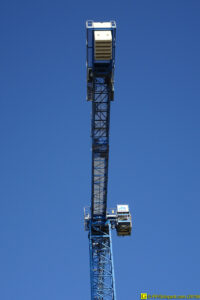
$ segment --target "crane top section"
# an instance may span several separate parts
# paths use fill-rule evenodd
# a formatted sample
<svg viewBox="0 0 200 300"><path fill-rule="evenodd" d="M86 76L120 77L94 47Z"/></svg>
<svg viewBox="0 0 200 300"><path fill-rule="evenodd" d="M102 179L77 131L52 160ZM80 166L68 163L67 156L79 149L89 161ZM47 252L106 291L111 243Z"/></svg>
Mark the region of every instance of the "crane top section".
<svg viewBox="0 0 200 300"><path fill-rule="evenodd" d="M109 76L112 77L114 76L115 58L115 54L116 32L116 21L104 22L100 22L86 21L87 37L87 66L88 74L92 72L93 76L99 77L105 77Z"/></svg>
<svg viewBox="0 0 200 300"><path fill-rule="evenodd" d="M87 39L86 43L87 47L87 100L92 102L92 118L91 126L92 148L92 186L91 209L91 216L93 221L99 220L106 223L107 194L108 176L109 144L110 105L110 101L114 100L114 78L115 56L116 25L115 21L105 22L100 22L86 21Z"/></svg>
<svg viewBox="0 0 200 300"><path fill-rule="evenodd" d="M92 102L91 130L92 146L92 182L91 201L90 214L85 214L86 228L88 228L90 220L96 226L97 223L107 225L108 220L113 228L116 227L118 235L130 235L131 231L131 217L128 205L118 205L116 213L109 215L107 211L108 169L109 155L109 142L110 120L110 102L114 100L114 80L115 58L116 30L116 21L104 22L100 22L86 21L87 39L86 43L87 49L87 60L86 64L87 68L87 100Z"/></svg>

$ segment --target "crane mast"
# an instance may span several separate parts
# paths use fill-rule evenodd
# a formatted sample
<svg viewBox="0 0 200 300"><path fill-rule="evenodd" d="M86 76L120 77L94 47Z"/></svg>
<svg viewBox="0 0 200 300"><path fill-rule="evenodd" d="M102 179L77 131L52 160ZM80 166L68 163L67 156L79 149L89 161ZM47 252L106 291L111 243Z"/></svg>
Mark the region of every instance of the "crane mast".
<svg viewBox="0 0 200 300"><path fill-rule="evenodd" d="M90 272L91 292L91 300L116 300L115 281L112 248L112 244L111 229L116 229L119 236L125 236L131 234L132 223L128 205L117 205L117 209L109 210L107 208L108 165L109 157L109 136L110 114L110 105L114 98L114 79L115 59L116 25L115 21L99 23L101 22L86 21L87 37L87 100L92 102L91 134L92 140L92 179L91 202L90 208L84 208L84 216L85 230L89 231Z"/></svg>

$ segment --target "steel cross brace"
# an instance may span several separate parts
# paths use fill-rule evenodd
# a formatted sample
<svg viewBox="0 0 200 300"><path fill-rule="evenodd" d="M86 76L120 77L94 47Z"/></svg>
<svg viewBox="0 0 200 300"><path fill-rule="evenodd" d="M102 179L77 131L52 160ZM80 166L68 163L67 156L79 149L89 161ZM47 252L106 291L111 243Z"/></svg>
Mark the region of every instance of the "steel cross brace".
<svg viewBox="0 0 200 300"><path fill-rule="evenodd" d="M94 224L90 223L89 238L90 263L90 269L91 291L91 300L116 300L115 282L114 269L112 248L111 225L109 221L108 221L103 225Z"/></svg>

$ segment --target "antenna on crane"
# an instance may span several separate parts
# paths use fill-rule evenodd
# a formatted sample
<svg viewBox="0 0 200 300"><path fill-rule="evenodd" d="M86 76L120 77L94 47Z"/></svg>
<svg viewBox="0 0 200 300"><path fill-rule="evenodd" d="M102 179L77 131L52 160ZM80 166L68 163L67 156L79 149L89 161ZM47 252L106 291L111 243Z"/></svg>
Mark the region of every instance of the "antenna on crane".
<svg viewBox="0 0 200 300"><path fill-rule="evenodd" d="M92 101L92 115L91 126L92 148L92 176L91 207L84 209L84 222L85 230L89 232L90 270L91 294L91 300L116 300L114 268L112 250L112 246L111 229L116 229L118 236L127 236L131 234L132 225L131 216L128 205L117 205L117 209L107 210L108 165L109 155L109 135L110 113L110 102L114 100L114 80L115 58L116 32L116 21L102 22L86 21L87 38L87 101Z"/></svg>

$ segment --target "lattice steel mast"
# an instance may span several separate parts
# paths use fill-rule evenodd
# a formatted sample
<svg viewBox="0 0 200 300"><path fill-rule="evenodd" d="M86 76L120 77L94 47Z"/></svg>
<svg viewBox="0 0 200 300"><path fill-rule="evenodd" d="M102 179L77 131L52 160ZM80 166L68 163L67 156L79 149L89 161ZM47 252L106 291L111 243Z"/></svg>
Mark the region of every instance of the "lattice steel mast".
<svg viewBox="0 0 200 300"><path fill-rule="evenodd" d="M99 22L87 21L86 25L87 31L87 100L92 102L92 119L91 126L92 148L92 181L91 204L90 209L84 209L85 230L89 231L90 269L91 291L91 300L116 300L115 283L112 249L111 228L116 228L118 235L130 235L132 226L131 221L131 217L128 205L117 205L117 210L115 209L108 213L107 208L108 163L109 157L109 134L110 112L110 103L114 98L114 79L115 57L116 27L115 21L101 23Z"/></svg>

